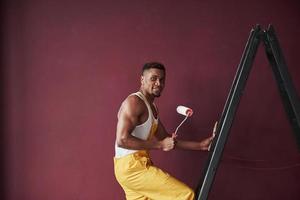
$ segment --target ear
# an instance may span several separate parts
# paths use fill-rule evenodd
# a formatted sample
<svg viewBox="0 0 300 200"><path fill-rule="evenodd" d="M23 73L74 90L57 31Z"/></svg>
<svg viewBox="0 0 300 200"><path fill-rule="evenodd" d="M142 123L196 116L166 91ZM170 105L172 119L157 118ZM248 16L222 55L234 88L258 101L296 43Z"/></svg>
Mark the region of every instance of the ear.
<svg viewBox="0 0 300 200"><path fill-rule="evenodd" d="M144 83L145 78L144 77L142 74L140 80L141 81L141 85L145 84Z"/></svg>

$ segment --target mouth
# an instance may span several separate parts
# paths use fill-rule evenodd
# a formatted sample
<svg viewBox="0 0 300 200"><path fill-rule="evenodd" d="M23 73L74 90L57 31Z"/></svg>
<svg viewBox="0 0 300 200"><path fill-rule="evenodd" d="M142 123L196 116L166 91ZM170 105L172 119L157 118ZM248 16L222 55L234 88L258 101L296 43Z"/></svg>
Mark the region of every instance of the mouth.
<svg viewBox="0 0 300 200"><path fill-rule="evenodd" d="M153 88L153 91L157 92L161 92L161 88Z"/></svg>
<svg viewBox="0 0 300 200"><path fill-rule="evenodd" d="M153 94L157 97L159 97L161 94L162 89L160 88L153 88Z"/></svg>

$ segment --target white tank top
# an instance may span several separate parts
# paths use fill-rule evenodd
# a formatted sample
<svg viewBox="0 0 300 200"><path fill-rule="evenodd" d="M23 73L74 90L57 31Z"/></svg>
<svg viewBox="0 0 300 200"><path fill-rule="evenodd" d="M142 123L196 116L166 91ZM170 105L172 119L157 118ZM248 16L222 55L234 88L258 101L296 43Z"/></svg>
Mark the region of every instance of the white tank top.
<svg viewBox="0 0 300 200"><path fill-rule="evenodd" d="M133 135L133 136L143 140L147 140L151 138L152 136L156 131L158 123L158 116L156 120L151 109L151 108L145 96L140 92L137 92L130 95L135 95L142 99L146 105L148 110L148 118L143 124L137 125L133 131L132 131L131 135ZM138 150L127 149L125 148L119 147L118 148L117 143L115 143L115 157L118 158L131 154L138 151ZM154 106L156 108L155 103Z"/></svg>

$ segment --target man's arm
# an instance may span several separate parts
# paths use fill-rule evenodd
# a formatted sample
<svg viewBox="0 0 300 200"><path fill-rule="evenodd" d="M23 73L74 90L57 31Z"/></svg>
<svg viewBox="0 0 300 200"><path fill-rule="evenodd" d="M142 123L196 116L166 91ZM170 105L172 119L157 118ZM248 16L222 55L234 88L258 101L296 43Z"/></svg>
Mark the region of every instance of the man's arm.
<svg viewBox="0 0 300 200"><path fill-rule="evenodd" d="M191 141L177 140L175 135L171 136L175 139L175 147L177 148L189 150L201 150L205 151L209 150L209 146L210 146L212 141L214 137L214 133L212 136L204 139L198 142L196 141ZM159 121L158 131L156 135L156 136L159 140L169 136L162 123ZM216 125L215 123L215 127L214 130L215 132Z"/></svg>
<svg viewBox="0 0 300 200"><path fill-rule="evenodd" d="M120 109L118 116L118 120L116 138L117 145L122 148L138 150L153 149L161 149L165 151L171 150L174 146L174 139L170 137L158 141L154 140L142 140L138 138L131 135L131 133L134 129L139 123L141 117L144 111L144 106L142 101L137 97L133 96L129 96L123 103Z"/></svg>
<svg viewBox="0 0 300 200"><path fill-rule="evenodd" d="M215 136L211 136L211 137L206 138L200 141L201 142L190 141L176 140L176 147L183 149L192 150L199 150L208 151L209 149L209 147L214 137Z"/></svg>

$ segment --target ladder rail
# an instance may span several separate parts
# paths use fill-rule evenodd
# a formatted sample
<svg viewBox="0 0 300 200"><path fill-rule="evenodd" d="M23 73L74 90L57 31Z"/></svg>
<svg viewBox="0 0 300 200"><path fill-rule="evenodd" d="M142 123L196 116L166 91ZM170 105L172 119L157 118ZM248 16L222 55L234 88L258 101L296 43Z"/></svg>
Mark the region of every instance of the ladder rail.
<svg viewBox="0 0 300 200"><path fill-rule="evenodd" d="M215 174L221 158L225 144L227 140L229 133L234 117L236 111L246 83L247 78L252 66L256 52L260 42L260 26L258 25L253 29L251 30L250 35L243 53L238 69L231 87L231 89L226 101L222 115L220 119L219 124L217 128L217 139L214 140L212 146L208 161L205 168L206 173L202 176L202 181L201 187L199 184L196 194L198 200L206 200L208 196L209 192L215 176Z"/></svg>

